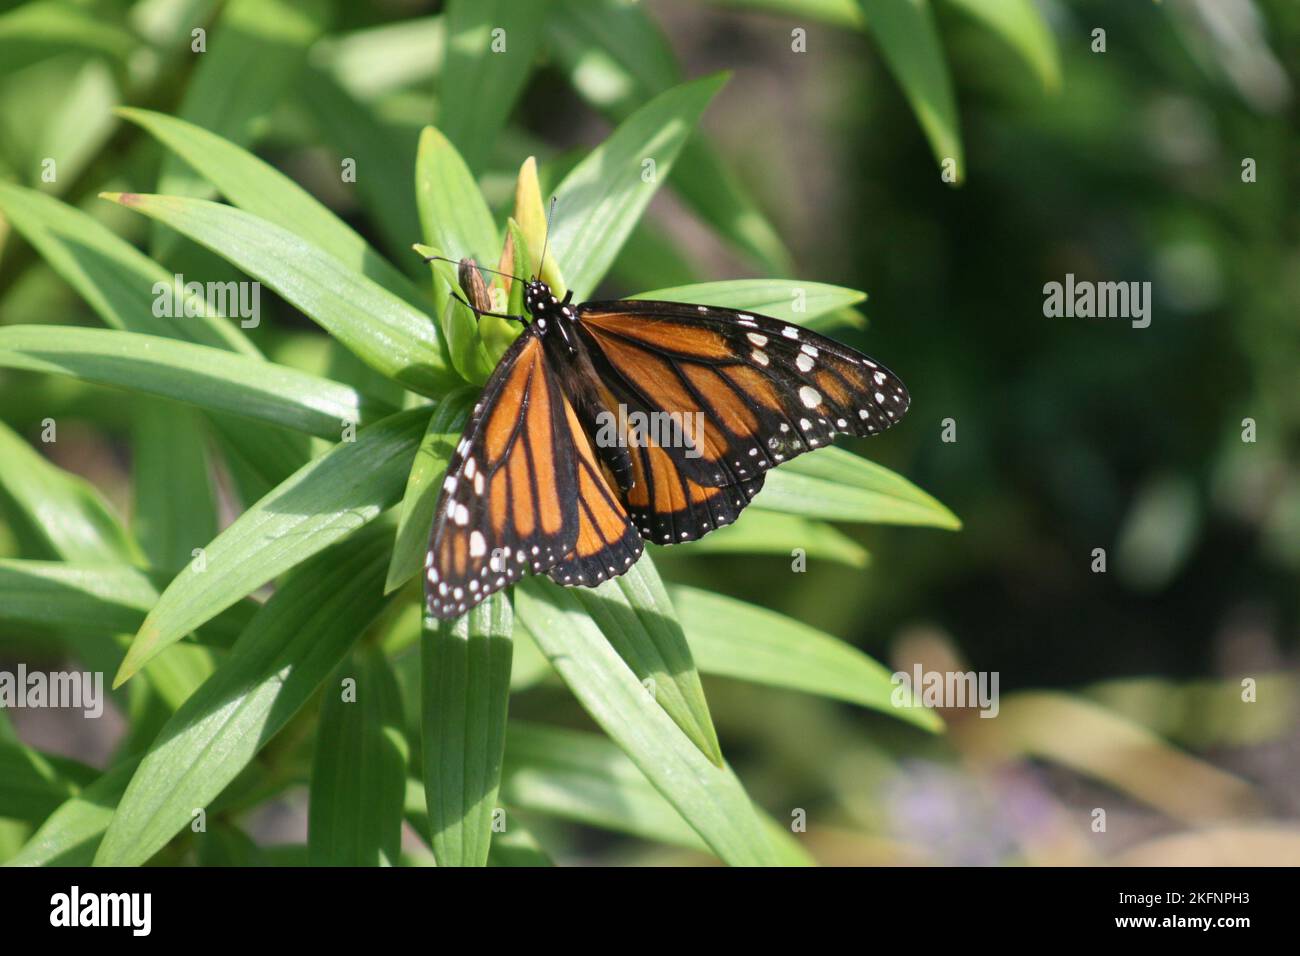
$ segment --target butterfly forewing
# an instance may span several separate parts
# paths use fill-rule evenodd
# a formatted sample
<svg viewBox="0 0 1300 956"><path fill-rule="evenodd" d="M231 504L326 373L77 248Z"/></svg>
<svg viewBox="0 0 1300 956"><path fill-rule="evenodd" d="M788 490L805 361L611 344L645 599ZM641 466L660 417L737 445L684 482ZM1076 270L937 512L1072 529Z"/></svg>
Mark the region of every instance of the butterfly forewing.
<svg viewBox="0 0 1300 956"><path fill-rule="evenodd" d="M692 540L732 521L760 489L766 469L829 442L835 434L870 435L884 430L901 418L908 406L908 393L896 376L870 358L811 331L759 314L676 303L627 300L582 305L578 324L603 384L602 398L612 412L620 403L630 411L669 413L704 421L703 434L693 443L655 443L632 450L635 481L627 496L628 511L646 538L662 544Z"/></svg>
<svg viewBox="0 0 1300 956"><path fill-rule="evenodd" d="M568 435L568 405L547 362L540 337L530 328L510 347L489 380L449 464L433 526L426 564L425 590L429 612L440 618L456 617L526 573L545 572L572 552L579 535L575 447Z"/></svg>

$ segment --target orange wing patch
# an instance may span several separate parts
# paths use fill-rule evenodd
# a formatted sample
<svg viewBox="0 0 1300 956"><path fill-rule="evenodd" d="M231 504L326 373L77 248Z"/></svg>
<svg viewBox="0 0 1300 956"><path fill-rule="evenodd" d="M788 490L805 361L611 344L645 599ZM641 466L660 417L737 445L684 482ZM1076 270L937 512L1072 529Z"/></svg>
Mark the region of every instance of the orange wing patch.
<svg viewBox="0 0 1300 956"><path fill-rule="evenodd" d="M548 572L551 578L560 584L594 586L607 578L625 572L643 552L643 543L597 457L572 405L565 399L564 404L566 422L576 452L578 529L577 540L571 552Z"/></svg>

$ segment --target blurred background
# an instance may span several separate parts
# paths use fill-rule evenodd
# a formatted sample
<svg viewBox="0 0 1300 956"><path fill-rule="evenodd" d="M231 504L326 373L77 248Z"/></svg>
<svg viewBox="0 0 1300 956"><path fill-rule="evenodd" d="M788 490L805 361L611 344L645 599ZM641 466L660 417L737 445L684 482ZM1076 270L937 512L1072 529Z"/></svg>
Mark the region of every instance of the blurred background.
<svg viewBox="0 0 1300 956"><path fill-rule="evenodd" d="M1300 129L1300 6L1290 0L1043 0L1034 4L1047 33L991 29L982 0L936 0L930 5L959 118L961 183L943 180L941 137L922 125L888 48L852 2L777 0L719 2L554 0L541 53L508 125L480 166L489 198L505 203L520 160L535 153L547 186L665 76L733 72L703 124L728 181L763 217L719 231L702 214L710 190L662 191L602 290L613 296L690 282L772 273L866 290L865 321L838 336L897 370L914 396L906 424L854 449L910 478L961 516L962 531L842 526L858 547L795 576L786 559L660 552L663 576L769 606L846 639L892 668L997 671L1002 698L996 720L953 709L940 737L847 704L710 677L705 687L725 751L754 797L780 820L807 811L807 844L822 862L838 864L1300 863ZM400 262L419 227L386 181L408 182L418 129L435 115L441 20L436 2L317 3L300 73L264 77L267 99L246 140ZM93 199L96 191L155 184L162 155L151 139L108 112L122 102L175 112L184 83L190 23L215 22L220 3L68 3L108 26L79 46L37 43L13 26L35 5L0 4L0 177L49 191L140 240L144 221ZM130 513L129 404L66 379L0 372L0 417L28 437L48 415L61 421L56 463L87 478ZM0 218L0 323L98 323L83 303ZM1044 317L1043 285L1071 274L1092 281L1150 281L1153 321ZM690 863L692 853L539 817L528 824L562 863ZM46 712L14 717L20 736L31 745L95 763L113 742L85 739L83 722ZM511 700L512 717L590 727L564 690L546 681ZM258 332L271 355L327 348L309 323L282 307ZM249 831L266 843L302 840L306 799L293 789ZM355 151L362 174L355 192L339 186L338 159ZM40 157L66 156L57 184L41 184ZM0 555L17 553L17 541L0 520ZM1244 678L1256 681L1256 700L1242 701Z"/></svg>

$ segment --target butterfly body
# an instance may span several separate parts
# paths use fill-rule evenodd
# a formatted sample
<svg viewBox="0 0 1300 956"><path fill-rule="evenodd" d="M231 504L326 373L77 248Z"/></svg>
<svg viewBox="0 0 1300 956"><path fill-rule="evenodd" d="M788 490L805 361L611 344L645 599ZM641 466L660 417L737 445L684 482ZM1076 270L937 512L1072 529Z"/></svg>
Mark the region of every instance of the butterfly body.
<svg viewBox="0 0 1300 956"><path fill-rule="evenodd" d="M560 584L593 586L628 569L649 541L664 545L690 541L732 522L762 488L765 471L787 459L825 444L836 434L875 435L903 417L909 400L901 381L865 355L805 329L762 315L700 305L632 300L575 304L535 278L523 287L527 326L498 363L448 465L426 558L425 587L428 609L435 617L454 618L527 573L546 573Z"/></svg>

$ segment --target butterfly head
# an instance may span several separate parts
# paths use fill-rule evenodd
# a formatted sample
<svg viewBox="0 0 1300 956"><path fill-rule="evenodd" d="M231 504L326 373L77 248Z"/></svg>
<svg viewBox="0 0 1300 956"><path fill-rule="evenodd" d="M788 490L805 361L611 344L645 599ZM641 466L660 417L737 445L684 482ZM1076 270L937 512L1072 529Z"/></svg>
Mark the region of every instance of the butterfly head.
<svg viewBox="0 0 1300 956"><path fill-rule="evenodd" d="M543 333L555 329L570 347L570 352L575 350L569 338L567 325L576 318L576 309L571 305L572 291L567 292L563 300L557 298L547 283L534 277L524 287L524 304L534 323Z"/></svg>

